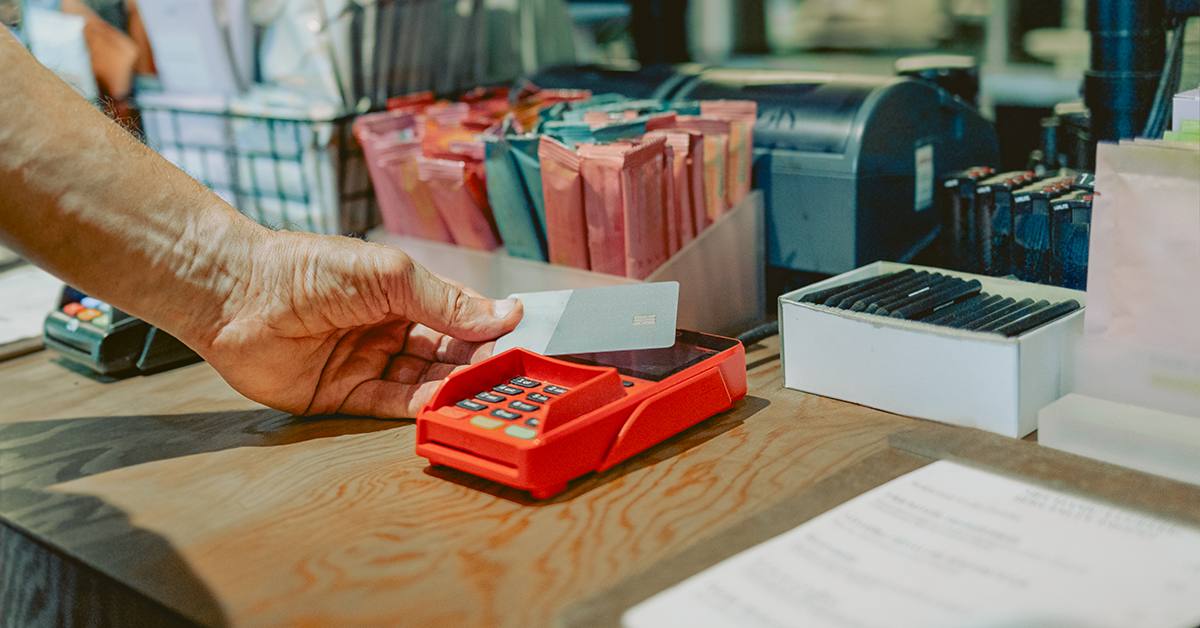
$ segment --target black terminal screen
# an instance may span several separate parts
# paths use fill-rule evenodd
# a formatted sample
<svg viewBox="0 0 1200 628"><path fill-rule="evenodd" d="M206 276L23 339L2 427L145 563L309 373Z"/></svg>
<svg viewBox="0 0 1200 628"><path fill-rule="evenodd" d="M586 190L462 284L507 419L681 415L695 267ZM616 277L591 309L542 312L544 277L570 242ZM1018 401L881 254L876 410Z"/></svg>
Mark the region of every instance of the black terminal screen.
<svg viewBox="0 0 1200 628"><path fill-rule="evenodd" d="M661 381L698 363L720 352L736 346L739 341L731 339L678 329L675 344L666 348L573 354L553 356L557 359L584 365L615 367L621 375L656 382Z"/></svg>

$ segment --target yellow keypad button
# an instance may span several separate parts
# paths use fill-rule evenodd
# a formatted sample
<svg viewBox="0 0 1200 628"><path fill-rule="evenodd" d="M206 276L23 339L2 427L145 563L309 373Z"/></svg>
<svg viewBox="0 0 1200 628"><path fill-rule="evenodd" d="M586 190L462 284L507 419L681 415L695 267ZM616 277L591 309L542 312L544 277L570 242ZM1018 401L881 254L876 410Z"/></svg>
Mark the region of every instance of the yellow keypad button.
<svg viewBox="0 0 1200 628"><path fill-rule="evenodd" d="M504 421L481 416L475 416L470 421L470 423L479 427L487 429L494 429L504 425Z"/></svg>

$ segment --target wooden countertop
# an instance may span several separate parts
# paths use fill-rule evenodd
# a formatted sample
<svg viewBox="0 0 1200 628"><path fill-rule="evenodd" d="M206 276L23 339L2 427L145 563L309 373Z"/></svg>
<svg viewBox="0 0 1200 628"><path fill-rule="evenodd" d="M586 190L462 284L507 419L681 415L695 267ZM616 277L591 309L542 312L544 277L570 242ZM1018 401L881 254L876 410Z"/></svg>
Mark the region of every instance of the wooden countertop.
<svg viewBox="0 0 1200 628"><path fill-rule="evenodd" d="M782 388L776 336L748 349L750 394L735 407L603 473L584 476L549 501L532 501L527 494L451 470L433 469L413 452L414 422L329 417L297 418L254 404L235 393L204 363L159 374L104 383L69 370L45 351L0 363L0 513L6 523L205 626L380 626L547 627L564 607L670 555L886 448L888 435L925 422Z"/></svg>

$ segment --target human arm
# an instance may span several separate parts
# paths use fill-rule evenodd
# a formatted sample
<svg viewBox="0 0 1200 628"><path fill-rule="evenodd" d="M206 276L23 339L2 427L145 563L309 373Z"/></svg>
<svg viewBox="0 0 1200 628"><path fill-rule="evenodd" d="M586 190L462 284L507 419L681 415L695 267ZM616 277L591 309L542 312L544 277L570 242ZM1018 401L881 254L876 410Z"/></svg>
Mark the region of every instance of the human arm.
<svg viewBox="0 0 1200 628"><path fill-rule="evenodd" d="M514 328L522 315L520 304L475 298L435 277L401 251L348 238L272 231L254 223L110 121L45 69L8 32L0 32L0 179L0 238L11 248L73 286L168 331L197 351L239 392L261 403L297 414L345 413L387 417L413 416L454 367L490 355L488 341Z"/></svg>

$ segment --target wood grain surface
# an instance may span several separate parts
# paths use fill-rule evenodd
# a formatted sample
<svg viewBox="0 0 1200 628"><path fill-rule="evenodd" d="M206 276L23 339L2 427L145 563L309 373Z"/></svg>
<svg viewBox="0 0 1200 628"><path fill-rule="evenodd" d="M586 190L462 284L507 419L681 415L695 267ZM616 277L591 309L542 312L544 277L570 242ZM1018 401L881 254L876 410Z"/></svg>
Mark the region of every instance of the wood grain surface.
<svg viewBox="0 0 1200 628"><path fill-rule="evenodd" d="M234 393L205 363L147 377L102 382L70 371L46 351L0 363L0 511L5 523L205 626L375 626L546 627L561 609L636 572L886 448L889 434L924 422L782 388L777 337L748 348L750 394L731 411L718 415L606 472L582 477L552 499L536 502L524 493L451 470L434 469L413 453L414 423L337 417L297 418L258 406Z"/></svg>

